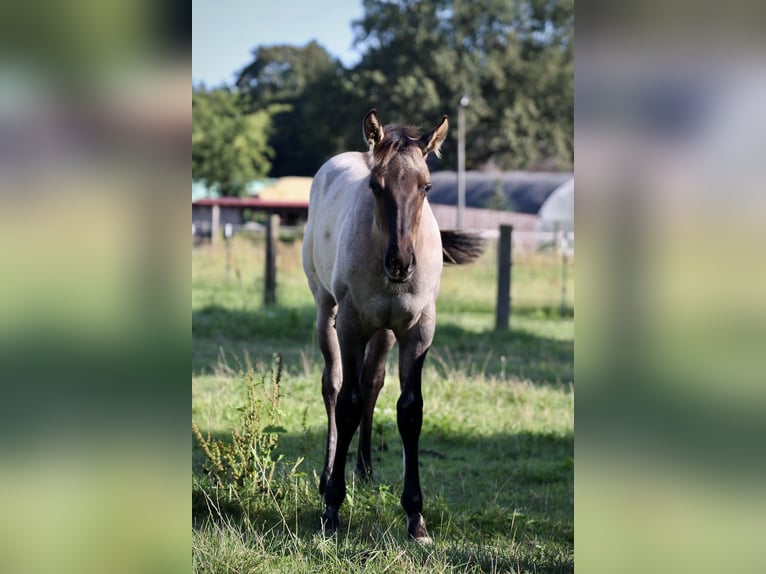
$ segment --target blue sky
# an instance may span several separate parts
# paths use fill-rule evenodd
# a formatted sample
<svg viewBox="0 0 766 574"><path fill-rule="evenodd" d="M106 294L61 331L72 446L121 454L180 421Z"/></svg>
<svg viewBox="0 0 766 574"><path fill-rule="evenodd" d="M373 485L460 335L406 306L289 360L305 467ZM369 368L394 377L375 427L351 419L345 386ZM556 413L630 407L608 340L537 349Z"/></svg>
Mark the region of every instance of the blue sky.
<svg viewBox="0 0 766 574"><path fill-rule="evenodd" d="M353 37L351 22L362 15L362 0L192 0L193 20L193 54L192 77L194 83L204 82L210 87L226 83L231 84L236 72L252 60L251 50L260 45L284 44L303 45L314 39L347 65L355 63L360 57L352 47Z"/></svg>

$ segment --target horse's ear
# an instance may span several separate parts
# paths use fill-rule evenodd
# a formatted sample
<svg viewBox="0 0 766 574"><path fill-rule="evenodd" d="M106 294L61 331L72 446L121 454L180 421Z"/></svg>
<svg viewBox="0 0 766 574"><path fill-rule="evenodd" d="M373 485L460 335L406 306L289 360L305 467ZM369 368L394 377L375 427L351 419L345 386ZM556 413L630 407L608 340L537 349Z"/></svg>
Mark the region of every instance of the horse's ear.
<svg viewBox="0 0 766 574"><path fill-rule="evenodd" d="M448 116L444 115L441 122L438 127L422 136L419 141L424 156L425 156L432 151L440 158L440 147L446 136L448 131Z"/></svg>
<svg viewBox="0 0 766 574"><path fill-rule="evenodd" d="M384 136L384 131L381 123L377 115L375 107L366 114L363 123L363 136L365 141L369 147L370 151L381 142Z"/></svg>

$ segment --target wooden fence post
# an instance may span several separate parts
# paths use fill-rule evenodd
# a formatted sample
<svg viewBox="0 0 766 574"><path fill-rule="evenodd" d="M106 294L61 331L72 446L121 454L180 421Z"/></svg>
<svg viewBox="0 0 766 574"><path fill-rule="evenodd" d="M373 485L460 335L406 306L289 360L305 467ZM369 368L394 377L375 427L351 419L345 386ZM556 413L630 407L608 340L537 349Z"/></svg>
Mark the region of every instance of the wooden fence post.
<svg viewBox="0 0 766 574"><path fill-rule="evenodd" d="M265 276L264 299L264 305L272 305L276 303L276 252L280 221L279 214L267 214L267 220L265 246L266 251L265 256Z"/></svg>
<svg viewBox="0 0 766 574"><path fill-rule="evenodd" d="M225 282L229 283L231 264L231 242L233 234L233 225L227 222L224 226L225 254Z"/></svg>
<svg viewBox="0 0 766 574"><path fill-rule="evenodd" d="M211 244L217 244L221 238L219 236L220 230L221 212L220 205L214 204L211 209Z"/></svg>
<svg viewBox="0 0 766 574"><path fill-rule="evenodd" d="M511 305L511 278L512 256L512 233L513 227L510 225L501 225L498 246L498 281L496 309L496 320L495 329L506 331L509 329Z"/></svg>
<svg viewBox="0 0 766 574"><path fill-rule="evenodd" d="M560 313L560 317L564 317L566 313L567 293L567 279L568 253L569 245L567 232L563 232L561 239L560 246L562 258L561 277L561 292Z"/></svg>

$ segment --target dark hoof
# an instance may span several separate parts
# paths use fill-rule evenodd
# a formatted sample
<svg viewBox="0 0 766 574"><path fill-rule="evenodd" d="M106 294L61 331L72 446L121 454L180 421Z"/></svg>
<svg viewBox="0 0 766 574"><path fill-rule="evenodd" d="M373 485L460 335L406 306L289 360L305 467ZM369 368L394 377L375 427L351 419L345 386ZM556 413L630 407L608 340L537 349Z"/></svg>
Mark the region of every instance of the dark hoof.
<svg viewBox="0 0 766 574"><path fill-rule="evenodd" d="M322 515L320 523L321 532L326 536L330 536L335 534L339 527L339 516L337 511L328 507Z"/></svg>
<svg viewBox="0 0 766 574"><path fill-rule="evenodd" d="M428 534L423 516L418 514L408 518L408 534L410 538L421 544L432 544L433 540Z"/></svg>

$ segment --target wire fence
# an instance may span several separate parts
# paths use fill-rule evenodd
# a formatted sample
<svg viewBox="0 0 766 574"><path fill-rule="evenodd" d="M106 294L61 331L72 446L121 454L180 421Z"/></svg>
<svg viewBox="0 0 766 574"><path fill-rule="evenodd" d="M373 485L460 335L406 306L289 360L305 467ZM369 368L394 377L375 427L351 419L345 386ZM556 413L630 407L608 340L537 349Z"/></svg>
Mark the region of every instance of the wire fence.
<svg viewBox="0 0 766 574"><path fill-rule="evenodd" d="M570 317L574 316L575 281L574 276L574 233L570 231L539 232L535 231L514 231L511 235L510 298L510 313ZM216 273L220 272L222 281L245 272L257 283L265 282L266 227L252 223L240 225L228 223L223 225L215 245ZM503 294L497 292L499 273L499 232L483 233L485 240L485 252L479 260L466 267L444 269L446 274L456 274L458 278L452 281L458 291L455 296L465 298L466 302L493 306ZM277 285L281 283L279 275L300 274L300 245L304 228L281 226L276 234L278 255L276 262ZM210 247L211 239L209 230L193 224L193 245ZM451 286L448 281L442 283L443 289Z"/></svg>
<svg viewBox="0 0 766 574"><path fill-rule="evenodd" d="M513 231L511 235L510 264L510 310L512 314L531 313L565 316L573 316L575 287L574 274L574 232L562 232ZM499 278L500 259L499 261L500 239L499 233L485 234L486 246L485 254L474 265L480 268L487 283L496 286Z"/></svg>

